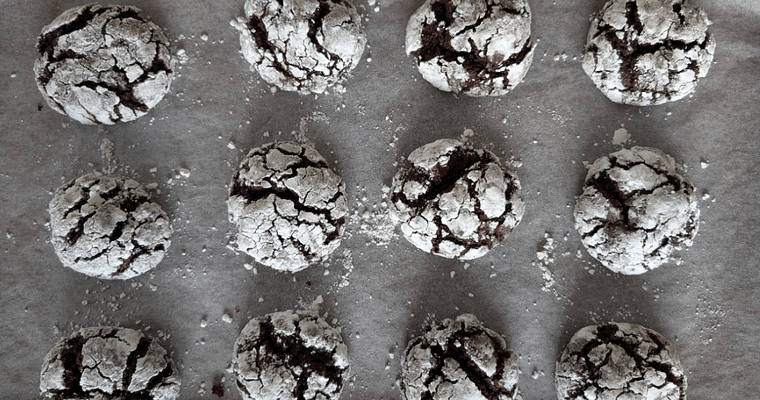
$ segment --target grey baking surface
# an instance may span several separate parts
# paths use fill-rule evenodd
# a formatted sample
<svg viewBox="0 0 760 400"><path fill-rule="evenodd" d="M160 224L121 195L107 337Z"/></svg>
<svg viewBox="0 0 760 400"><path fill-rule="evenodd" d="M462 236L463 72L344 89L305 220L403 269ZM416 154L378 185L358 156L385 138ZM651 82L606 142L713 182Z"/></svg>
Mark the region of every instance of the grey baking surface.
<svg viewBox="0 0 760 400"><path fill-rule="evenodd" d="M57 340L81 326L116 324L142 330L172 352L183 377L181 399L215 398L210 387L222 383L227 399L240 399L228 368L235 338L249 318L324 298L322 310L342 326L352 362L352 376L343 393L343 399L398 399L399 358L409 337L419 334L422 323L470 312L501 334L520 357L521 389L526 399L554 399L554 361L572 334L585 325L610 321L643 323L674 341L687 375L690 399L757 399L760 327L760 251L758 247L760 232L760 107L760 1L693 1L707 9L718 45L714 65L693 96L676 103L646 108L616 105L607 100L584 74L579 63L591 13L605 1L531 1L536 57L526 78L512 93L500 98L466 98L440 92L423 80L403 50L406 21L422 0L357 0L370 44L360 65L344 83L345 91L316 96L270 91L240 56L237 34L228 21L242 14L243 0L131 1L167 31L175 50L186 52L171 92L152 112L134 122L108 127L83 126L47 108L34 83L35 39L42 27L65 10L84 2L2 0L0 23L0 298L0 398L37 399L42 358ZM513 234L486 256L466 264L422 253L397 235L386 245L368 233L382 214L382 185L389 185L398 161L418 146L442 137L459 137L467 127L475 132L472 142L523 164L515 170L522 181L526 215ZM700 202L703 224L692 248L677 254L682 259L640 276L620 276L609 273L586 254L573 227L572 208L586 172L582 163L614 151L612 133L623 126L632 135L629 144L659 147L687 167L685 174L707 198ZM273 140L294 138L294 131L307 137L346 180L353 216L343 243L327 265L316 265L291 276L256 264L257 275L243 266L253 260L228 248L233 231L226 212L227 183L246 150ZM153 273L127 281L98 281L62 267L49 242L47 205L56 187L87 172L111 168L159 187L156 199L173 218L175 233L167 256ZM547 291L537 255L546 242L545 234L554 239L553 262L546 264L557 282ZM178 175L180 167L191 170L189 178ZM231 324L221 321L224 313L234 316Z"/></svg>

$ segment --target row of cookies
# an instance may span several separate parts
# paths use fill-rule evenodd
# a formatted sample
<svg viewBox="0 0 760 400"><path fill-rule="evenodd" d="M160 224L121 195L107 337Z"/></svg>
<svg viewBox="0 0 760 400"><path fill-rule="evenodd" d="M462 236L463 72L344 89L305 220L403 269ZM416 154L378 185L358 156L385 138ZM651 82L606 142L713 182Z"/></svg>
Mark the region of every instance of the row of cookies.
<svg viewBox="0 0 760 400"><path fill-rule="evenodd" d="M313 264L326 261L340 245L349 209L345 194L345 184L312 145L293 142L273 142L251 150L244 158L229 184L228 219L237 226L236 247L260 263L281 271L297 272ZM502 165L495 154L452 139L441 139L416 149L392 180L390 213L406 239L418 249L444 257L468 260L483 256L506 238L521 221L524 211L518 176ZM628 275L644 273L668 261L674 250L691 244L698 231L700 214L694 188L681 174L673 158L654 148L634 147L621 150L596 160L588 170L583 191L574 210L576 226L589 253L612 271ZM101 279L128 279L154 268L165 255L171 243L172 228L169 218L139 182L126 178L88 174L58 187L49 205L53 246L63 265Z"/></svg>
<svg viewBox="0 0 760 400"><path fill-rule="evenodd" d="M309 399L338 400L349 376L350 359L339 328L330 325L313 310L287 310L266 315L249 321L234 343L232 368L240 395L246 400L292 400ZM641 325L622 323L586 326L574 334L557 361L555 371L555 383L558 400L618 398L676 400L685 398L687 383L675 347L662 335ZM166 350L155 341L132 329L116 327L93 327L83 329L59 341L45 357L41 373L40 389L43 394L56 399L107 398L176 400L180 392L180 374ZM409 340L400 362L402 371L399 386L404 400L485 399L511 400L522 398L518 386L519 372L517 357L500 334L482 325L474 315L465 314L453 319L446 319L437 325L424 327L424 334ZM218 388L218 395L223 397L224 391Z"/></svg>
<svg viewBox="0 0 760 400"><path fill-rule="evenodd" d="M161 28L146 19L135 7L89 5L69 9L42 29L37 45L40 55L34 66L38 88L53 109L85 124L111 124L133 120L145 114L168 93L173 75L174 63L168 41ZM715 41L707 29L710 23L704 11L681 0L609 0L593 18L583 59L583 69L602 92L615 103L637 105L652 105L681 99L694 91L699 78L706 76L713 58ZM476 96L502 96L521 82L531 65L535 44L531 37L531 12L526 0L428 0L410 17L406 34L406 53L413 57L423 78L441 90ZM240 33L241 53L264 80L282 89L304 93L322 93L356 67L364 51L366 40L357 11L349 1L292 0L285 1L246 0L245 16L231 22Z"/></svg>

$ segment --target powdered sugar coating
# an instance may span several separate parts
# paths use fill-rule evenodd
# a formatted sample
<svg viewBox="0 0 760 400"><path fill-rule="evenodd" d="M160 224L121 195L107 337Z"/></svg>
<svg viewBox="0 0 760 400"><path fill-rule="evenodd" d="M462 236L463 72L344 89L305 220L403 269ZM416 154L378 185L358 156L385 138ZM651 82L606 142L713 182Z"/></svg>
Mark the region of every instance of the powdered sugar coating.
<svg viewBox="0 0 760 400"><path fill-rule="evenodd" d="M37 44L41 56L35 61L34 70L38 87L51 108L84 124L109 124L131 121L145 114L159 102L169 90L173 74L173 63L168 40L158 26L142 17L139 9L129 6L102 6L95 3L67 10L50 24L44 27Z"/></svg>
<svg viewBox="0 0 760 400"><path fill-rule="evenodd" d="M406 52L414 57L423 78L440 90L475 96L499 96L507 93L523 80L531 64L535 46L530 37L531 15L527 0L427 0L412 16L408 22L406 34Z"/></svg>
<svg viewBox="0 0 760 400"><path fill-rule="evenodd" d="M56 400L81 399L98 400L117 399L173 400L178 398L180 390L180 376L170 357L164 348L138 331L119 327L94 327L82 329L68 338L60 340L50 351L45 358L40 376L40 389L43 395Z"/></svg>
<svg viewBox="0 0 760 400"><path fill-rule="evenodd" d="M60 186L55 192L49 206L51 221L51 241L59 258L65 266L87 275L103 279L128 279L152 269L162 260L171 243L172 226L167 215L158 204L150 201L150 196L143 186L132 179L88 174Z"/></svg>
<svg viewBox="0 0 760 400"><path fill-rule="evenodd" d="M245 400L338 400L349 371L349 363L347 350L340 333L340 328L333 327L317 315L309 311L287 311L277 312L249 321L237 339L234 347L233 368L238 389Z"/></svg>
<svg viewBox="0 0 760 400"><path fill-rule="evenodd" d="M683 246L691 246L692 240L697 235L700 214L693 186L681 176L673 158L657 149L642 147L634 147L616 152L596 160L587 173L584 191L578 200L574 211L576 228L582 236L583 243L591 255L612 271L624 274L640 274L655 268L668 261L673 251Z"/></svg>
<svg viewBox="0 0 760 400"><path fill-rule="evenodd" d="M247 0L245 4L245 18L239 18L230 22L240 33L241 50L245 58L264 80L284 90L306 93L321 93L358 65L364 50L366 38L361 26L361 20L354 6L347 0L320 1L316 0Z"/></svg>
<svg viewBox="0 0 760 400"><path fill-rule="evenodd" d="M236 242L238 248L262 263L278 270L295 272L306 268L309 264L326 260L333 251L339 247L345 227L345 217L348 211L345 195L345 185L340 177L329 168L326 161L311 145L292 142L275 142L251 150L242 162L230 185L228 208L230 221L236 224L238 231Z"/></svg>
<svg viewBox="0 0 760 400"><path fill-rule="evenodd" d="M703 9L689 4L684 0L609 0L600 11L593 15L583 60L584 71L610 100L617 103L642 106L660 104L681 99L694 91L699 79L706 76L712 62L716 44L712 36L707 30L711 23Z"/></svg>
<svg viewBox="0 0 760 400"><path fill-rule="evenodd" d="M400 223L401 231L409 242L421 249L447 258L472 259L482 256L508 236L522 218L524 206L520 198L520 184L515 174L502 168L497 157L489 151L472 149L455 139L441 139L414 150L408 158L411 165L400 170L393 179L391 199L392 203L391 212L394 219Z"/></svg>
<svg viewBox="0 0 760 400"><path fill-rule="evenodd" d="M556 363L555 382L558 400L614 400L624 399L669 400L685 400L687 383L676 349L667 339L657 332L640 325L623 323L611 323L606 325L596 325L588 326L580 330L573 336Z"/></svg>
<svg viewBox="0 0 760 400"><path fill-rule="evenodd" d="M410 340L403 354L400 386L403 400L457 400L461 399L486 400L503 400L522 399L517 387L519 372L516 355L507 348L505 339L494 331L484 327L473 314L464 314L454 319L445 319L439 326L427 327L424 335Z"/></svg>

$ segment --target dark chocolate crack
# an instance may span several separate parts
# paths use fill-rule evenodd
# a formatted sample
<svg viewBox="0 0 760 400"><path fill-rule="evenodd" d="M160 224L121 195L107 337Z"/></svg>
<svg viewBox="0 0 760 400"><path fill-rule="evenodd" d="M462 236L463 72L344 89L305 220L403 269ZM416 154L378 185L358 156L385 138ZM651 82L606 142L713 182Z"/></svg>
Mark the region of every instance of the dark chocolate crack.
<svg viewBox="0 0 760 400"><path fill-rule="evenodd" d="M597 382L604 378L601 368L611 362L610 357L613 349L608 349L604 360L598 365L593 362L589 356L594 349L602 345L613 345L623 350L627 356L634 360L635 366L632 370L640 371L642 378L633 380L644 379L643 375L649 370L655 370L666 374L665 382L673 384L679 388L680 400L685 400L685 380L681 371L671 362L660 362L649 357L663 357L663 353L667 344L658 334L647 328L643 328L648 337L643 337L636 333L629 331L622 331L622 337L616 334L622 330L617 324L609 324L596 327L595 337L587 342L577 353L566 353L561 357L568 360L577 359L581 366L583 379L573 379L574 388L568 392L565 398L569 399L578 398L584 398L584 392L593 386L599 392L603 392L607 389L599 386ZM655 344L645 355L641 354L644 342L651 342ZM665 354L664 358L670 361L670 354ZM629 385L634 381L629 379ZM577 370L577 366L572 369Z"/></svg>
<svg viewBox="0 0 760 400"><path fill-rule="evenodd" d="M128 258L124 260L117 270L110 275L112 277L117 277L121 275L128 270L131 265L140 257L144 255L148 255L156 252L165 251L165 246L162 244L158 244L152 248L141 246L136 240L132 239L131 243L135 246L132 252Z"/></svg>
<svg viewBox="0 0 760 400"><path fill-rule="evenodd" d="M121 221L116 224L111 234L108 236L111 241L117 240L121 235L124 226L135 220L131 214L142 204L150 203L149 198L130 191L122 190L120 183L107 192L98 193L105 202L100 207L106 204L114 204L127 214L125 221ZM65 238L69 246L74 246L84 233L84 226L88 220L98 213L94 212L86 215L80 215L76 226L72 228ZM88 203L90 196L90 188L98 184L101 180L96 180L90 186L82 187L83 197L64 214L63 221L72 212L79 212L82 206ZM124 197L121 198L115 198L120 195Z"/></svg>
<svg viewBox="0 0 760 400"><path fill-rule="evenodd" d="M87 333L92 336L84 336L82 331L76 333L69 338L62 341L58 352L46 361L46 365L52 365L54 360L59 359L64 369L64 389L49 389L45 392L55 400L88 399L97 396L105 400L154 400L154 396L150 393L159 387L172 384L169 378L176 374L171 360L165 355L163 361L167 365L161 372L153 376L149 381L145 389L133 392L127 391L137 367L137 362L147 354L152 341L142 335L135 349L127 356L126 365L120 383L123 389L113 390L112 394L98 389L90 390L84 390L80 383L84 369L82 351L86 343L93 338L100 338L104 339L115 338L122 328L101 328L96 331ZM111 353L105 348L104 356L112 356L117 353ZM100 374L101 378L105 380L109 380ZM43 377L47 371L43 369ZM95 365L96 372L100 373Z"/></svg>
<svg viewBox="0 0 760 400"><path fill-rule="evenodd" d="M143 336L139 341L136 349L132 351L129 355L126 363L126 367L123 373L122 378L122 387L128 388L135 370L136 371L138 359L144 357L147 353L150 347L151 340Z"/></svg>
<svg viewBox="0 0 760 400"><path fill-rule="evenodd" d="M334 61L339 58L336 54L328 52L320 42L317 37L317 33L321 33L324 18L330 13L331 9L330 3L324 1L319 3L319 5L312 16L309 20L309 29L307 36L318 51Z"/></svg>
<svg viewBox="0 0 760 400"><path fill-rule="evenodd" d="M94 5L84 7L74 20L55 29L41 36L38 40L37 47L41 55L47 58L49 62L58 61L54 57L55 50L58 44L59 38L63 36L82 29L88 26L90 22L96 17L108 11L108 8L101 8L96 11L92 10ZM48 80L44 81L45 85L49 80L48 76ZM67 52L64 49L63 53Z"/></svg>
<svg viewBox="0 0 760 400"><path fill-rule="evenodd" d="M159 28L153 25L139 14L138 10L128 7L109 6L93 11L94 4L82 8L74 20L40 36L37 46L40 54L41 67L37 74L38 84L45 88L53 77L57 68L68 60L76 60L77 67L91 70L90 65L98 61L99 51L88 54L79 54L71 49L59 48L59 38L90 27L94 20L104 14L115 14L106 16L105 20L99 21L102 37L108 36L107 28L113 21L134 20L149 26L150 34L149 42L155 45L155 56L149 65L138 64L144 72L132 82L128 81L126 71L118 66L118 60L114 59L114 66L110 69L112 73L107 81L94 78L76 83L63 81L63 84L78 87L84 87L96 92L98 88L103 88L115 94L121 102L115 105L109 117L110 123L115 123L126 118L119 109L119 104L140 113L146 113L150 108L135 95L135 88L146 81L163 72L170 76L173 72L170 65L162 57L169 53L163 54L161 50L169 45ZM113 44L107 47L103 41L99 50L107 50L127 46L122 39L117 37ZM99 120L88 110L82 110L90 122L97 124L108 122ZM65 107L60 100L48 96L51 104L56 106L60 111L65 113ZM95 75L99 75L106 71L100 71Z"/></svg>
<svg viewBox="0 0 760 400"><path fill-rule="evenodd" d="M621 218L603 220L593 230L582 235L583 238L591 237L603 229L609 232L611 236L640 230L650 232L656 231L658 228L646 229L636 226L630 221L629 214L632 200L649 195L662 188L671 187L674 192L680 192L689 197L693 192L693 188L689 183L670 173L659 169L644 162L637 162L625 164L620 164L616 157L609 157L610 164L609 168L589 178L586 183L586 187L592 187L609 202L612 207L619 211ZM617 183L609 175L609 171L614 168L629 170L638 165L644 165L666 179L666 181L650 189L640 189L629 192L622 191ZM684 237L689 237L693 227L688 229ZM669 244L665 241L658 249ZM678 244L684 240L677 240Z"/></svg>
<svg viewBox="0 0 760 400"><path fill-rule="evenodd" d="M671 88L666 85L662 89L652 88L638 83L641 72L636 66L640 58L645 55L655 54L659 52L679 49L687 52L693 49L704 50L712 40L711 34L707 32L703 41L686 42L679 40L667 39L658 43L640 43L638 37L643 31L643 25L639 16L637 0L628 0L625 5L625 14L628 28L621 32L605 21L602 15L598 16L598 25L593 38L595 39L601 36L613 46L622 61L620 70L625 92L649 92L657 95L661 95L668 99L672 98ZM672 7L673 12L678 15L680 25L688 25L682 10L682 3L675 3ZM597 56L598 48L596 44L590 42L587 46L586 52L594 55L596 65L599 65ZM700 71L696 60L691 60L687 69L692 70L697 77ZM679 74L674 64L667 70L671 81ZM620 32L624 34L623 38L616 36ZM607 79L603 75L601 79Z"/></svg>
<svg viewBox="0 0 760 400"><path fill-rule="evenodd" d="M336 365L335 354L335 349L328 350L318 347L309 346L300 336L301 329L298 320L294 321L295 327L295 333L287 333L277 332L273 324L271 316L269 315L262 319L258 320L259 332L255 337L246 338L245 344L237 349L237 353L249 353L255 350L256 357L252 360L261 372L272 366L284 366L290 369L293 374L297 379L291 393L296 399L305 400L305 394L309 388L309 377L318 376L328 379L329 384L335 385L334 393L325 393L325 398L332 398L342 390L343 384L343 374L347 369ZM244 384L238 379L237 386L250 395Z"/></svg>
<svg viewBox="0 0 760 400"><path fill-rule="evenodd" d="M512 205L509 201L517 189L516 185L508 174L505 174L506 189L505 194L507 201L505 212L495 218L489 218L481 208L479 195L476 190L477 182L473 182L466 178L467 174L473 171L480 171L482 177L491 163L497 163L497 159L489 152L459 147L448 155L448 161L445 166L438 163L430 171L417 167L410 168L402 178L404 184L411 181L418 182L426 187L426 191L416 199L412 200L408 199L402 189L391 196L392 202L404 204L412 210L414 215L422 214L425 209L432 208L438 209L437 200L444 194L453 190L457 182L462 180L466 183L469 197L474 200L474 212L481 222L477 229L478 239L464 239L455 235L443 222L440 215L436 215L433 221L438 228L436 237L432 239L432 251L440 254L440 245L444 242L452 242L464 248L457 257L461 257L474 248L485 248L490 249L502 241L512 232L513 228L504 224L505 219L512 211ZM489 227L493 222L497 223L496 228Z"/></svg>
<svg viewBox="0 0 760 400"><path fill-rule="evenodd" d="M298 194L283 184L286 180L305 173L306 168L330 169L324 160L311 161L305 155L306 148L302 148L300 152L293 153L279 147L275 144L249 156L250 157L257 155L264 157L271 151L276 150L284 154L300 157L299 161L287 166L285 171L268 170L277 173L277 178L270 176L263 179L271 186L267 188L262 186L250 185L242 179L241 175L249 172L249 166L244 162L241 169L236 174L233 179L233 183L230 190L230 197L239 196L243 198L250 204L273 195L278 198L290 201L294 206L295 210L307 212L324 217L328 224L326 227L318 223L323 229L326 235L325 244L331 243L340 237L341 229L345 223L345 217L333 218L331 208L320 208L304 204L304 199L300 198ZM293 245L310 261L317 257L316 252L303 244L288 237L279 237L283 241ZM282 218L297 224L314 224L299 219L298 216L290 217L278 215ZM344 195L339 189L328 203L333 204Z"/></svg>
<svg viewBox="0 0 760 400"><path fill-rule="evenodd" d="M280 6L277 13L273 15L269 15L266 7L261 15L254 14L248 17L246 25L258 50L272 56L262 58L259 64L266 62L283 76L285 82L290 84L299 89L310 87L317 76L327 78L337 78L352 68L350 60L342 60L341 56L330 51L321 43L319 37L322 33L325 18L332 12L335 5L349 9L354 9L352 4L343 0L319 0L318 6L311 15L300 15L281 17L282 13L292 13L291 9L283 10L283 3L279 1ZM284 44L285 48L269 39L268 28L278 28L280 24L289 23L291 18L306 18L309 28L306 37L315 50L329 60L328 64L323 66L327 71L319 71L296 62L289 62L286 56L287 38ZM304 77L298 77L294 74L294 70L302 71ZM355 23L349 20L342 23L346 24ZM283 17L286 21L280 21Z"/></svg>
<svg viewBox="0 0 760 400"><path fill-rule="evenodd" d="M428 388L436 382L449 380L444 371L445 360L453 360L466 375L468 380L476 386L483 397L489 400L498 400L504 397L511 398L515 395L516 387L505 387L500 384L513 360L513 352L503 347L501 341L482 328L478 327L473 327L468 329L459 329L446 338L446 342L429 341L425 336L414 339L408 347L407 354L414 348L429 349L432 357L432 367L427 371L427 376L423 383ZM487 337L497 362L496 370L492 376L483 371L466 349L466 342L473 337ZM429 389L422 393L422 398L433 399L435 393ZM439 326L437 330L443 330L447 326ZM406 384L402 380L402 385Z"/></svg>
<svg viewBox="0 0 760 400"><path fill-rule="evenodd" d="M448 155L449 159L446 165L436 164L430 171L414 166L408 170L403 178L403 182L417 182L428 187L426 191L415 200L408 199L403 191L393 194L392 199L393 203L400 202L415 210L419 210L428 206L430 202L442 194L450 192L454 187L457 181L474 169L485 170L488 163L495 162L495 158L487 151L480 155L476 150L458 147Z"/></svg>
<svg viewBox="0 0 760 400"><path fill-rule="evenodd" d="M105 185L114 185L105 192L102 187L105 177L101 178L85 175L58 188L50 205L50 210L53 241L56 252L64 265L78 271L83 268L88 268L88 274L95 274L100 277L126 279L137 274L133 271L125 274L135 262L140 260L144 264L138 269L151 269L156 259L160 260L170 243L168 237L172 230L166 214L139 188L126 188L126 179L118 177L108 178ZM105 258L115 251L123 252L129 246L128 253L118 266L109 264ZM86 225L99 217L104 219L96 222L109 224L102 233L86 232ZM117 208L124 213L123 219L102 214L104 207ZM67 204L64 195L75 187L81 197L72 204ZM87 215L81 210L92 200L92 196L100 197L99 202L90 206ZM157 237L150 233L142 239L141 229L158 229ZM147 260L146 255L157 256ZM91 267L97 268L98 272L92 272ZM98 242L99 246L93 246L91 242ZM141 244L143 239L151 242Z"/></svg>
<svg viewBox="0 0 760 400"><path fill-rule="evenodd" d="M258 48L267 53L274 55L280 53L280 50L269 40L266 26L260 17L254 14L250 16L247 26L253 37ZM275 69L288 79L295 79L290 70L283 65L278 59L278 57L272 57L270 61Z"/></svg>
<svg viewBox="0 0 760 400"><path fill-rule="evenodd" d="M469 39L470 51L461 51L454 48L451 43L452 39L450 28L454 21L454 12L457 7L451 0L439 0L430 5L435 17L433 21L424 23L422 27L421 48L410 52L420 64L439 57L445 61L459 63L469 73L469 78L461 84L461 91L468 91L476 87L489 87L493 89L495 80L503 78L503 86L507 87L509 83L508 75L509 71L508 66L522 63L534 47L530 37L525 42L520 51L511 55L502 61L495 61L486 56L487 52L487 45L482 49L478 49L473 40ZM488 1L486 5L486 12L474 23L464 28L458 34L468 31L475 30L492 15L494 8L498 7L508 14L515 15L521 15L525 10L514 10L503 5Z"/></svg>

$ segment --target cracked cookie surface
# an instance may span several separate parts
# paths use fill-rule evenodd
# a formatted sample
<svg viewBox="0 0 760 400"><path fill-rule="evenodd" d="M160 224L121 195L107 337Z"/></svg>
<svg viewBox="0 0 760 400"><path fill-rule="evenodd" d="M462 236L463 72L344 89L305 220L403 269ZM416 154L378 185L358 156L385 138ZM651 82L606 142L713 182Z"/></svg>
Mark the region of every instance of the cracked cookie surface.
<svg viewBox="0 0 760 400"><path fill-rule="evenodd" d="M484 400L503 400L522 399L517 387L519 372L516 355L507 348L505 339L494 331L484 327L473 314L464 314L454 319L447 319L437 326L428 326L424 335L410 340L405 350L401 361L402 371L400 386L403 400L457 400L461 399Z"/></svg>
<svg viewBox="0 0 760 400"><path fill-rule="evenodd" d="M340 244L348 208L345 196L345 185L340 177L331 170L326 161L312 145L293 142L274 142L251 150L241 163L240 169L234 176L230 185L228 204L229 218L238 228L236 242L238 249L250 255L258 262L278 270L294 272L304 269L310 264L327 260L329 256Z"/></svg>
<svg viewBox="0 0 760 400"><path fill-rule="evenodd" d="M164 348L138 331L119 327L92 327L84 328L67 338L60 340L46 356L41 372L40 389L43 395L56 400L80 399L99 400L173 400L178 398L180 390L180 376L170 357Z"/></svg>
<svg viewBox="0 0 760 400"><path fill-rule="evenodd" d="M716 43L707 29L711 23L703 9L689 4L684 0L611 0L606 3L600 12L593 14L582 64L585 72L608 98L616 103L643 106L660 104L681 99L694 91L699 79L705 77L713 59Z"/></svg>
<svg viewBox="0 0 760 400"><path fill-rule="evenodd" d="M88 174L58 187L49 205L51 221L51 240L58 257L65 266L87 275L103 279L129 279L154 268L163 258L171 243L172 226L167 215L158 204L150 201L150 196L143 186L131 179Z"/></svg>
<svg viewBox="0 0 760 400"><path fill-rule="evenodd" d="M667 339L657 332L640 325L624 323L612 323L605 325L596 325L588 326L575 333L557 361L555 372L555 383L558 399L563 400L579 399L596 400L628 399L633 400L685 400L687 383L676 349Z"/></svg>
<svg viewBox="0 0 760 400"><path fill-rule="evenodd" d="M361 20L353 4L347 0L247 0L245 4L245 18L239 18L230 22L240 33L241 50L244 57L265 81L284 90L305 93L322 93L359 64L366 42L366 38L361 26Z"/></svg>
<svg viewBox="0 0 760 400"><path fill-rule="evenodd" d="M679 174L679 169L672 157L657 149L644 147L634 147L616 152L596 160L587 172L583 194L578 198L574 211L575 225L588 252L610 270L624 274L640 274L655 268L668 261L673 251L684 246L690 246L698 230L700 213L693 186Z"/></svg>
<svg viewBox="0 0 760 400"><path fill-rule="evenodd" d="M406 32L406 54L413 56L424 79L440 90L475 96L498 96L506 94L522 81L531 65L535 46L530 37L531 15L527 0L428 0L410 17Z"/></svg>
<svg viewBox="0 0 760 400"><path fill-rule="evenodd" d="M323 400L338 399L349 372L349 363L347 350L340 333L340 329L330 325L313 312L288 310L274 313L249 321L237 339L234 346L233 367L237 386L244 400Z"/></svg>
<svg viewBox="0 0 760 400"><path fill-rule="evenodd" d="M158 26L142 17L138 8L127 6L102 6L95 3L67 10L43 29L36 45L41 55L35 62L34 69L38 88L51 108L84 124L109 124L131 121L145 114L159 102L169 90L173 74L173 65L168 40Z"/></svg>
<svg viewBox="0 0 760 400"><path fill-rule="evenodd" d="M501 167L499 160L493 153L485 150L473 149L454 139L441 139L414 150L408 157L409 167L400 169L393 179L391 198L391 215L400 225L402 233L408 241L420 249L448 258L473 259L484 255L508 236L521 220L525 208L520 197L520 182L515 174Z"/></svg>

